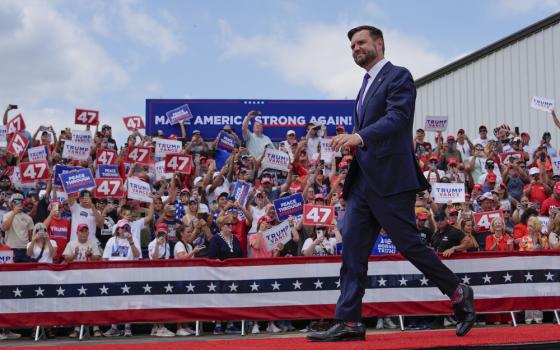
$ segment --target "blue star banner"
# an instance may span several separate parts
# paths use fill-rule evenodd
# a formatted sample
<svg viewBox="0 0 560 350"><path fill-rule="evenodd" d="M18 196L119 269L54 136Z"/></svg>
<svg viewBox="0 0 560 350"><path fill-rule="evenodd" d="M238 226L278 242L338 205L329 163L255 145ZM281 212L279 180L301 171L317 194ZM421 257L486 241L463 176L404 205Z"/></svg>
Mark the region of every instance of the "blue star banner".
<svg viewBox="0 0 560 350"><path fill-rule="evenodd" d="M196 320L307 319L333 317L335 305L340 292L340 257L300 257L256 259L232 259L224 262L204 259L115 262L108 261L80 262L57 265L29 263L28 264L0 264L0 327L122 323L127 322L179 322ZM560 308L560 252L547 251L539 253L481 253L459 254L444 261L464 283L474 287L477 312L492 312L522 310L550 310ZM451 310L450 302L431 281L400 255L370 256L368 276L364 298L363 316L450 314Z"/></svg>

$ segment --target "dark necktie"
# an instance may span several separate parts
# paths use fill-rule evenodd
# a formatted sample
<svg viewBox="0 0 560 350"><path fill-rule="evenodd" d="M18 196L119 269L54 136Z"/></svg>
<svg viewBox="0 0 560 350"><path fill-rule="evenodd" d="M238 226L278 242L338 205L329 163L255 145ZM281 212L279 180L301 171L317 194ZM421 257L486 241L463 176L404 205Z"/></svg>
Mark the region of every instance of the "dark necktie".
<svg viewBox="0 0 560 350"><path fill-rule="evenodd" d="M360 117L362 113L362 108L363 108L362 104L363 96L364 96L367 84L370 77L369 73L366 73L364 76L362 84L359 92L358 99L358 104L357 108L358 116L358 120L360 120Z"/></svg>

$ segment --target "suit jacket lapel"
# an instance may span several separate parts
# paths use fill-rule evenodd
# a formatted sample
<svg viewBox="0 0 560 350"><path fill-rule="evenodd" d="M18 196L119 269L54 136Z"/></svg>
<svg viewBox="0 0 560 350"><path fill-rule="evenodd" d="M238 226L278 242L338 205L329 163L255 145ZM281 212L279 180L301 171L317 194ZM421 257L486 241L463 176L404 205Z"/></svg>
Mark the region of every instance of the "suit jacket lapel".
<svg viewBox="0 0 560 350"><path fill-rule="evenodd" d="M375 78L375 81L372 83L367 91L363 101L362 114L358 117L360 130L362 128L365 118L364 114L368 103L371 98L384 80L385 76L392 66L391 62L387 62L380 71Z"/></svg>

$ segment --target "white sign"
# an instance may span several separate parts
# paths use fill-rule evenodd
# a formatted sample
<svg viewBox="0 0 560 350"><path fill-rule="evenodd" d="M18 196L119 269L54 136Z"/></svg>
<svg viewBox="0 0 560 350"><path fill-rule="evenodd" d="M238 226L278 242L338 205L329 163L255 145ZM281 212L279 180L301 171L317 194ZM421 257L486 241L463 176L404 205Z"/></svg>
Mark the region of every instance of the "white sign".
<svg viewBox="0 0 560 350"><path fill-rule="evenodd" d="M64 144L62 158L78 160L83 161L87 161L89 158L92 145L90 144L66 140Z"/></svg>
<svg viewBox="0 0 560 350"><path fill-rule="evenodd" d="M553 99L549 99L537 96L534 96L531 101L531 107L537 110L548 112L550 112L553 108L554 110L554 104L555 104Z"/></svg>
<svg viewBox="0 0 560 350"><path fill-rule="evenodd" d="M551 158L552 167L553 173L553 175L560 175L560 157L553 157L555 158Z"/></svg>
<svg viewBox="0 0 560 350"><path fill-rule="evenodd" d="M433 183L432 196L434 199L435 203L441 204L450 202L454 203L465 203L465 188L464 183Z"/></svg>
<svg viewBox="0 0 560 350"><path fill-rule="evenodd" d="M182 145L181 141L175 140L162 139L158 138L156 141L155 153L155 157L162 158L166 156L164 155L170 154L181 153Z"/></svg>
<svg viewBox="0 0 560 350"><path fill-rule="evenodd" d="M448 117L446 116L426 116L424 130L427 131L444 131L447 129L448 123Z"/></svg>
<svg viewBox="0 0 560 350"><path fill-rule="evenodd" d="M155 165L155 169L156 181L160 181L164 179L172 179L173 175L172 173L166 173L165 170L165 162L163 159L162 161L156 162Z"/></svg>
<svg viewBox="0 0 560 350"><path fill-rule="evenodd" d="M13 262L13 251L10 249L5 249L7 250L2 249L1 251L0 249L0 264L14 263Z"/></svg>
<svg viewBox="0 0 560 350"><path fill-rule="evenodd" d="M550 218L551 217L545 216L538 216L538 220L540 221L542 225L541 232L546 235L548 226Z"/></svg>
<svg viewBox="0 0 560 350"><path fill-rule="evenodd" d="M292 236L291 234L291 230L289 225L289 221L286 220L280 224L273 227L267 230L262 233L263 237L266 247L267 251L271 251L275 249L280 243L284 245L291 240Z"/></svg>
<svg viewBox="0 0 560 350"><path fill-rule="evenodd" d="M329 164L332 162L332 158L335 153L334 149L330 146L330 139L324 139L320 140L320 159L324 161L325 163Z"/></svg>
<svg viewBox="0 0 560 350"><path fill-rule="evenodd" d="M72 130L72 141L81 143L92 144L93 142L92 136L90 131L86 130Z"/></svg>
<svg viewBox="0 0 560 350"><path fill-rule="evenodd" d="M0 141L7 141L7 127L5 125L1 125L0 128Z"/></svg>
<svg viewBox="0 0 560 350"><path fill-rule="evenodd" d="M261 169L273 169L281 171L287 172L290 161L289 155L282 151L270 148L267 148L265 152L264 157L262 163Z"/></svg>
<svg viewBox="0 0 560 350"><path fill-rule="evenodd" d="M127 197L130 199L137 200L144 202L152 203L153 200L150 196L151 191L150 184L148 183L133 177L129 177L127 180L127 185L128 193Z"/></svg>
<svg viewBox="0 0 560 350"><path fill-rule="evenodd" d="M34 162L42 160L47 160L48 155L46 146L40 146L36 147L30 148L28 150L28 157L30 162Z"/></svg>

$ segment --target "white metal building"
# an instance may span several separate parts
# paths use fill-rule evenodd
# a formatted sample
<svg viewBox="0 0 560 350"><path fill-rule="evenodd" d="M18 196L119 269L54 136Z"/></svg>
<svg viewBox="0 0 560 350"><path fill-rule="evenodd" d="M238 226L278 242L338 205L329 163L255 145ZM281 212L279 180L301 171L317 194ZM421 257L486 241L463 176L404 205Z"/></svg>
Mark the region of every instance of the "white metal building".
<svg viewBox="0 0 560 350"><path fill-rule="evenodd" d="M415 129L424 125L424 119L426 115L436 116L447 115L449 119L448 133L456 135L458 128L464 128L472 141L478 137L478 126L482 124L486 125L490 136L494 127L506 123L512 127L519 126L520 130L529 132L531 136L531 143L538 142L546 130L551 131L553 144L560 147L560 130L554 124L550 113L535 110L530 107L531 97L536 96L554 99L558 116L560 100L560 12L549 17L435 71L417 80L417 92L415 122ZM427 138L432 143L435 133L428 133Z"/></svg>

